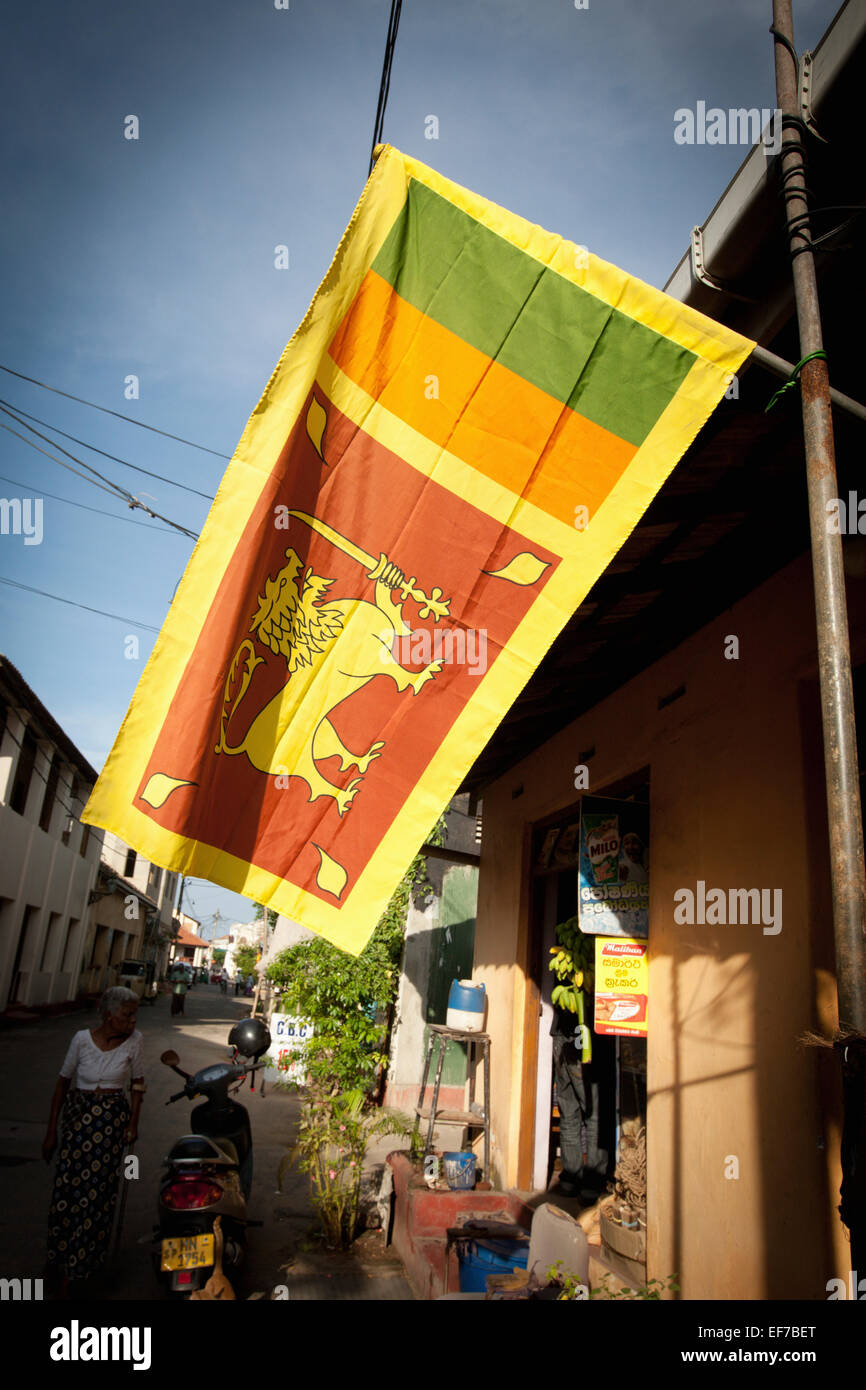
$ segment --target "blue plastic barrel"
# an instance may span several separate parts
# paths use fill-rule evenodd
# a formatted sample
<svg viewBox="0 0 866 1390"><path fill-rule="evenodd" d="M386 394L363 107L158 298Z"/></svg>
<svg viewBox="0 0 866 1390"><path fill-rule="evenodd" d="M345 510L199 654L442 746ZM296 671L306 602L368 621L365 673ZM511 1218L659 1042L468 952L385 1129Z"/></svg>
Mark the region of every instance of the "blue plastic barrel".
<svg viewBox="0 0 866 1390"><path fill-rule="evenodd" d="M528 1264L528 1242L508 1239L494 1240L473 1240L457 1251L460 1265L460 1292L486 1293L486 1283L488 1275L508 1273L517 1268L526 1269Z"/></svg>
<svg viewBox="0 0 866 1390"><path fill-rule="evenodd" d="M485 987L483 983L475 983L471 981L463 981L453 980L448 999L448 1008L468 1012L484 1012Z"/></svg>
<svg viewBox="0 0 866 1390"><path fill-rule="evenodd" d="M454 980L449 991L446 1025L454 1029L479 1032L483 1031L485 1000L485 987L483 983L475 983L470 980Z"/></svg>

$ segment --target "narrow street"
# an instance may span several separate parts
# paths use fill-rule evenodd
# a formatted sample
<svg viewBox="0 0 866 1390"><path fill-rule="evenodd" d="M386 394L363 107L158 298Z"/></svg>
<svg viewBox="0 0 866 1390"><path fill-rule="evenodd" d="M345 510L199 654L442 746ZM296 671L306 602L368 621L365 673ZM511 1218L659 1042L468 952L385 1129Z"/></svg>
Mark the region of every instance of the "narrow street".
<svg viewBox="0 0 866 1390"><path fill-rule="evenodd" d="M140 1007L137 1024L145 1039L146 1091L137 1146L139 1180L130 1182L121 1238L113 1272L88 1286L87 1297L112 1300L152 1300L164 1296L151 1270L148 1238L156 1218L156 1197L162 1161L175 1137L188 1131L191 1103L183 1099L168 1107L166 1099L180 1088L180 1079L159 1061L160 1053L171 1047L179 1054L181 1067L191 1072L229 1057L227 1038L233 1022L249 1013L250 1000L222 995L217 985L197 985L187 996L185 1015L171 1019L169 995L160 995L155 1005ZM69 1042L78 1029L96 1025L96 1014L83 1011L3 1030L4 1064L0 1078L0 1166L7 1183L0 1209L0 1277L38 1278L42 1275L45 1255L45 1227L54 1171L42 1161L41 1151L52 1091ZM251 1231L244 1295L258 1294L268 1298L274 1286L285 1281L281 1267L312 1220L305 1177L293 1170L286 1175L282 1194L277 1189L277 1171L288 1145L292 1144L299 1103L293 1094L268 1086L264 1098L246 1087L235 1097L248 1107L253 1135L255 1166L249 1215L265 1224Z"/></svg>

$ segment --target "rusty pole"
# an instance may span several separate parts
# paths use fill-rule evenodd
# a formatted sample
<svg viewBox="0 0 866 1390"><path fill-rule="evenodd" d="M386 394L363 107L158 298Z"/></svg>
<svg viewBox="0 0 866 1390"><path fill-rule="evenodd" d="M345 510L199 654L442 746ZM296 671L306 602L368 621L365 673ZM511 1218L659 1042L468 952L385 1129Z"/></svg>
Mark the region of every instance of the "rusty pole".
<svg viewBox="0 0 866 1390"><path fill-rule="evenodd" d="M807 473L828 813L839 1027L866 1035L866 882L849 641L841 536L828 530L828 503L838 495L827 360L813 357L799 371ZM792 0L772 0L777 105L784 117L780 156L802 359L823 348L818 293L808 214L802 124L798 122L798 70L793 45ZM852 1230L852 1258L857 1237L864 1258L864 1211L858 1196L845 1212L846 1157L843 1138L843 1218ZM863 1116L849 1113L848 1107L854 1096L846 1083L846 1127L860 1154L854 1169L862 1168L865 1135ZM848 1049L844 1051L843 1076L847 1084Z"/></svg>

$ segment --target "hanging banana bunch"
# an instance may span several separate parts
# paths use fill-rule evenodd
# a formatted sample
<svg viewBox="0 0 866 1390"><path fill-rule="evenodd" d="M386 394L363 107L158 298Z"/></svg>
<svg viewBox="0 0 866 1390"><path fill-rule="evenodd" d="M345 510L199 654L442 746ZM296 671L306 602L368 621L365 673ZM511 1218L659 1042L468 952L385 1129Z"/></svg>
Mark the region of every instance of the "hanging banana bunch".
<svg viewBox="0 0 866 1390"><path fill-rule="evenodd" d="M594 938L580 930L577 915L556 926L557 946L550 948L551 956L549 967L556 975L560 983L553 987L551 1002L562 1009L576 1014L580 1028L581 1062L590 1062L592 1057L591 1032L586 1021L586 996L594 986Z"/></svg>

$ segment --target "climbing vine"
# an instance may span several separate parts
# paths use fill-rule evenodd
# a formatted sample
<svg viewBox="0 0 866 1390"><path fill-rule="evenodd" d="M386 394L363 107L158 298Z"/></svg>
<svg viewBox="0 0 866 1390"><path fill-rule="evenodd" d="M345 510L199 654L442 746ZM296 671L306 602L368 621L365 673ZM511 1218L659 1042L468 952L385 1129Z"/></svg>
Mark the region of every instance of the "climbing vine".
<svg viewBox="0 0 866 1390"><path fill-rule="evenodd" d="M319 1088L325 1086L332 1095L355 1090L371 1092L381 1068L386 1066L391 1020L398 989L407 915L412 898L421 905L432 894L423 857L416 856L397 888L366 947L357 958L319 938L299 943L280 953L265 973L281 993L280 1010L309 1019L314 1027L305 1058L311 1081ZM427 842L440 845L444 838L444 820L440 820Z"/></svg>

